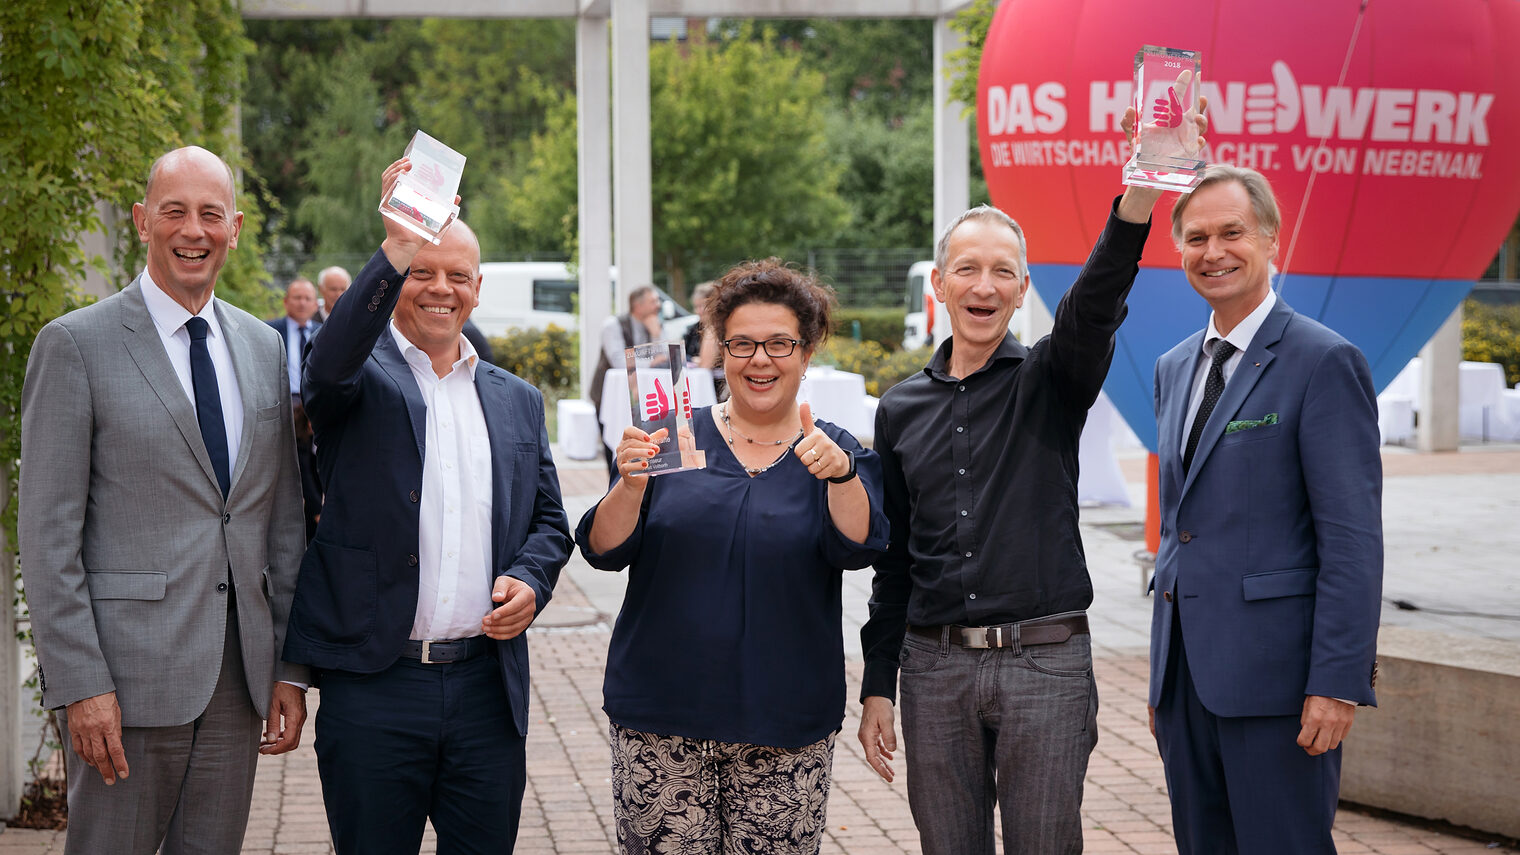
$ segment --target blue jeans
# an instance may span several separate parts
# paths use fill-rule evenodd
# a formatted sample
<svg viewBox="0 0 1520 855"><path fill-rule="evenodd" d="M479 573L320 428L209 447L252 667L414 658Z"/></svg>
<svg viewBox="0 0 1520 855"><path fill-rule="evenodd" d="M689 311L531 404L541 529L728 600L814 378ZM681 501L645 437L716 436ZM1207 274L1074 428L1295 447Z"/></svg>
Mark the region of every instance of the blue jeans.
<svg viewBox="0 0 1520 855"><path fill-rule="evenodd" d="M1080 809L1089 756L1097 741L1097 692L1093 674L1090 635L1079 634L1060 644L970 650L949 642L947 629L936 642L907 633L900 658L900 701L910 804L925 855L990 855L994 852L993 815L994 795L1002 813L1004 852L1046 855L1081 852L1083 844Z"/></svg>

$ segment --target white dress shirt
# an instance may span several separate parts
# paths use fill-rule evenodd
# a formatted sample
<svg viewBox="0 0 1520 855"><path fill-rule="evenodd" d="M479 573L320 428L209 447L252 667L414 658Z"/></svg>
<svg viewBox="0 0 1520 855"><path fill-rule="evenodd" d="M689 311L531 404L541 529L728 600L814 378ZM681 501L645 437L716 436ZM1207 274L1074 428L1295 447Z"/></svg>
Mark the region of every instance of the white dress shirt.
<svg viewBox="0 0 1520 855"><path fill-rule="evenodd" d="M184 324L192 317L191 313L160 288L145 269L140 277L142 297L176 374L193 408L196 401L193 387L190 357L191 340ZM215 371L228 446L229 478L235 473L244 421L242 400L236 374L227 344L214 310L215 300L211 299L198 313L208 324L207 346Z"/></svg>
<svg viewBox="0 0 1520 855"><path fill-rule="evenodd" d="M1179 452L1185 456L1188 437L1201 404L1216 342L1222 339L1236 346L1236 351L1223 363L1222 372L1226 386L1254 337L1278 299L1270 288L1261 303L1226 335L1220 335L1215 323L1215 315L1211 312L1202 347L1203 358L1199 361L1196 369Z"/></svg>
<svg viewBox="0 0 1520 855"><path fill-rule="evenodd" d="M390 332L414 375L427 407L419 529L419 596L411 637L415 640L450 640L482 635L482 619L493 609L490 535L493 494L492 458L484 415L473 379L479 360L468 340L460 336L460 356L446 377L438 377L427 354L408 341L392 321Z"/></svg>
<svg viewBox="0 0 1520 855"><path fill-rule="evenodd" d="M286 334L284 338L286 345L287 370L291 395L299 395L301 390L301 363L302 341L300 326L293 318L286 316L283 320L285 324ZM313 325L314 319L307 322L305 335L308 342L314 330Z"/></svg>

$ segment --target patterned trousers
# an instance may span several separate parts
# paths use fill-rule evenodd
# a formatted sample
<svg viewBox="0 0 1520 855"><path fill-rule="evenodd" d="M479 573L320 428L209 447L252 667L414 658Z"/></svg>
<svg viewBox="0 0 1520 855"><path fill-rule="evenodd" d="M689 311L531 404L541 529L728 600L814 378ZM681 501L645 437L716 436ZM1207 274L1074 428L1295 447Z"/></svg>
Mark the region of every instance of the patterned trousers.
<svg viewBox="0 0 1520 855"><path fill-rule="evenodd" d="M625 728L610 724L614 802L619 851L628 855L749 855L760 852L781 855L813 855L819 851L829 792L835 734L810 745L792 749L649 734Z"/></svg>

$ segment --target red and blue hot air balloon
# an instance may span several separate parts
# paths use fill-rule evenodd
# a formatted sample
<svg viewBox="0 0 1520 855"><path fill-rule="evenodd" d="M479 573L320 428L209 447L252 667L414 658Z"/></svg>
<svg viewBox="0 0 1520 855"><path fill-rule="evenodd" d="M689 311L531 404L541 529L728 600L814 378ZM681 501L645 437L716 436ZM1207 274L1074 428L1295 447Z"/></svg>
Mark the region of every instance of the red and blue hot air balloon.
<svg viewBox="0 0 1520 855"><path fill-rule="evenodd" d="M1381 390L1451 314L1489 262L1520 209L1520 25L1517 0L1294 0L1260 3L1189 0L1003 0L985 44L977 97L980 149L992 199L1026 230L1033 286L1052 307L1074 279L1101 229L1127 157L1117 123L1132 99L1132 57L1142 44L1200 50L1210 119L1208 160L1258 168L1271 180L1282 204L1284 221L1275 287L1291 306L1339 331L1364 351ZM1159 205L1105 389L1135 432L1154 452L1153 367L1158 356L1207 323L1208 307L1185 282L1170 235L1171 193Z"/></svg>

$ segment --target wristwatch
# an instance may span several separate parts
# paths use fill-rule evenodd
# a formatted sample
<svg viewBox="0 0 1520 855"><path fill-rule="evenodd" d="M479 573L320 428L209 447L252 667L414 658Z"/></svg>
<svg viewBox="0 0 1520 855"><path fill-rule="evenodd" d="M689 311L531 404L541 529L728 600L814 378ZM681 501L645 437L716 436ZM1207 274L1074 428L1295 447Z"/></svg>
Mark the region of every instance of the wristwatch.
<svg viewBox="0 0 1520 855"><path fill-rule="evenodd" d="M845 451L849 461L849 469L844 475L826 478L831 483L840 484L848 482L857 477L857 469L855 455L849 451Z"/></svg>

